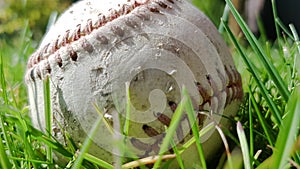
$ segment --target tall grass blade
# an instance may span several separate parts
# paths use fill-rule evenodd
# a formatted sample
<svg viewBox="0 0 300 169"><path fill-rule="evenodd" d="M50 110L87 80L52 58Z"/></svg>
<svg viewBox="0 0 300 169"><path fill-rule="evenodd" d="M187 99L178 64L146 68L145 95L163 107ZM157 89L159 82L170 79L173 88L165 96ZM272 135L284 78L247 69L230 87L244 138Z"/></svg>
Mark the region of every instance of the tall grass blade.
<svg viewBox="0 0 300 169"><path fill-rule="evenodd" d="M0 77L2 92L2 97L4 101L5 104L8 104L8 97L7 93L6 82L4 72L4 68L2 54L0 54Z"/></svg>
<svg viewBox="0 0 300 169"><path fill-rule="evenodd" d="M3 169L8 169L12 168L12 166L6 153L4 144L3 143L2 139L1 138L0 145L0 163ZM0 115L0 119L1 123L0 129L1 133L5 132L3 127L4 127L3 124L2 115Z"/></svg>
<svg viewBox="0 0 300 169"><path fill-rule="evenodd" d="M43 82L44 87L43 92L44 90L44 110L45 114L46 130L49 138L52 138L52 133L51 135L52 129L52 119L51 104L50 87L49 78L47 77ZM52 154L53 154L51 146L47 146L47 159L51 164L53 161L53 159Z"/></svg>
<svg viewBox="0 0 300 169"><path fill-rule="evenodd" d="M164 138L159 151L159 157L157 161L155 163L153 167L153 169L157 169L160 168L160 165L162 161L162 156L169 148L170 142L173 138L173 137L176 132L178 126L181 120L182 114L183 116L184 107L187 103L187 98L185 97L183 97L181 101L178 105L177 109L176 109L174 114L173 114L171 122L169 127L166 132L166 136Z"/></svg>
<svg viewBox="0 0 300 169"><path fill-rule="evenodd" d="M293 36L288 29L280 19L281 18L276 17L278 18L275 18L275 21L278 25L290 39L295 40Z"/></svg>
<svg viewBox="0 0 300 169"><path fill-rule="evenodd" d="M272 146L274 146L274 144L273 144L275 139L273 139L273 138L269 132L269 130L267 126L267 123L263 115L262 114L261 110L260 110L251 90L249 86L249 90L250 100L257 115L259 121L263 129L265 136L268 141L268 144ZM251 110L250 111L251 113Z"/></svg>
<svg viewBox="0 0 300 169"><path fill-rule="evenodd" d="M200 137L203 136L210 131L214 129L215 129L215 125L212 121L212 123L210 123L200 130L199 135ZM182 147L183 147L183 150L186 149L196 142L196 138L194 137L193 137L187 141ZM183 151L180 151L181 154Z"/></svg>
<svg viewBox="0 0 300 169"><path fill-rule="evenodd" d="M11 155L13 155L11 146L9 143L6 127L4 124L3 116L4 116L3 112L0 112L0 130L1 128L0 138L2 138L4 138L5 144L3 144L2 139L0 141L1 141L0 146L0 156L1 154L0 161L3 168L11 168L11 164L5 150L5 145L6 145L8 152ZM8 96L7 92L6 83L4 72L4 66L3 61L2 54L0 54L0 78L2 93L2 97L5 105L8 105L9 103ZM2 134L3 136L3 137L1 136ZM15 161L14 162L15 164Z"/></svg>
<svg viewBox="0 0 300 169"><path fill-rule="evenodd" d="M274 21L275 20L279 17L278 16L277 11L276 4L274 0L271 0L273 14ZM280 35L280 30L278 25L275 21L274 23L275 23L274 27L275 25L276 34L279 41L280 41L281 36Z"/></svg>
<svg viewBox="0 0 300 169"><path fill-rule="evenodd" d="M182 158L181 157L180 153L173 139L172 138L171 142L170 142L174 152L176 156L176 159L178 164L181 169L185 169Z"/></svg>
<svg viewBox="0 0 300 169"><path fill-rule="evenodd" d="M251 110L252 105L251 102L251 98L249 95L248 100L248 104L249 120L249 154L251 158L251 162L253 158L252 158L254 154L254 141L253 132L254 128L253 121L253 114Z"/></svg>
<svg viewBox="0 0 300 169"><path fill-rule="evenodd" d="M293 24L290 24L289 26L291 30L296 44L298 49L299 55L300 53L300 43L298 34ZM297 58L296 56L295 58ZM296 64L296 61L295 62Z"/></svg>
<svg viewBox="0 0 300 169"><path fill-rule="evenodd" d="M237 131L238 137L240 141L241 148L243 156L244 166L245 169L251 169L252 164L249 154L249 150L247 141L246 136L241 123L239 121L237 124Z"/></svg>
<svg viewBox="0 0 300 169"><path fill-rule="evenodd" d="M130 120L131 106L130 93L129 86L129 82L127 82L125 83L126 89L126 99L127 97L126 106L126 117L124 127L123 132L125 136L128 136L129 128Z"/></svg>
<svg viewBox="0 0 300 169"><path fill-rule="evenodd" d="M3 61L2 54L0 54L0 75L1 85L2 93L2 97L5 103L7 104L8 102L6 91L6 85L5 81L3 65ZM11 168L11 164L10 164L9 160L5 151L5 147L1 138L0 147L0 153L1 157L0 159L0 163L3 169L7 169ZM0 117L1 125L0 129L1 133L0 134L5 132L4 129L2 116L2 112L0 112Z"/></svg>
<svg viewBox="0 0 300 169"><path fill-rule="evenodd" d="M292 32L294 39L296 45L298 50L298 54L299 55L295 55L294 59L294 63L292 73L292 79L295 79L296 77L296 72L300 71L299 67L297 67L297 56L299 57L300 51L300 43L298 34L294 26L295 25L290 24L289 26Z"/></svg>
<svg viewBox="0 0 300 169"><path fill-rule="evenodd" d="M270 96L269 93L266 88L262 82L259 77L259 74L253 64L246 55L245 53L229 28L228 25L227 26L223 20L221 21L224 23L224 27L234 45L238 51L251 74L253 75L254 79L258 86L261 91L262 96L264 97L267 103L274 114L275 120L275 121L279 126L281 123L281 114L276 105Z"/></svg>
<svg viewBox="0 0 300 169"><path fill-rule="evenodd" d="M287 109L285 118L283 119L283 123L280 127L280 129L275 146L274 154L274 163L273 168L285 168L288 162L293 145L296 139L296 137L299 131L300 119L300 87L298 86L294 91L290 98L290 99L287 105Z"/></svg>
<svg viewBox="0 0 300 169"><path fill-rule="evenodd" d="M72 169L80 169L81 167L82 162L85 157L85 155L88 151L89 148L92 143L92 139L93 139L96 133L99 129L99 127L101 123L103 117L99 117L93 125L92 128L89 133L87 138L85 140L82 146L79 154L77 158L72 167ZM86 157L90 157L92 156L88 156Z"/></svg>
<svg viewBox="0 0 300 169"><path fill-rule="evenodd" d="M228 21L230 10L229 6L226 4L224 8L223 15L222 16L222 20L225 21L226 24ZM219 26L218 31L222 34L224 31L224 24L222 21Z"/></svg>
<svg viewBox="0 0 300 169"><path fill-rule="evenodd" d="M200 159L202 166L203 169L205 169L207 168L204 154L202 146L200 140L199 131L199 127L197 122L196 121L197 118L195 116L193 107L192 102L189 96L188 92L186 88L183 88L183 95L186 99L186 103L185 105L188 116L189 121L192 126L192 130L194 138L195 138L196 144L198 151Z"/></svg>
<svg viewBox="0 0 300 169"><path fill-rule="evenodd" d="M267 56L256 38L255 37L238 12L230 0L225 0L229 7L232 13L240 27L248 41L251 46L259 59L260 59L274 83L278 89L279 93L281 94L285 101L288 101L290 93L288 90L287 86L281 77L276 69Z"/></svg>
<svg viewBox="0 0 300 169"><path fill-rule="evenodd" d="M26 155L25 157L28 164L28 166L33 166L33 168L39 168L37 164L33 161L34 162L30 162L31 159L37 159L37 158L31 144L31 135L28 133L24 133L26 132L22 133L23 140L22 140L24 143L24 151Z"/></svg>

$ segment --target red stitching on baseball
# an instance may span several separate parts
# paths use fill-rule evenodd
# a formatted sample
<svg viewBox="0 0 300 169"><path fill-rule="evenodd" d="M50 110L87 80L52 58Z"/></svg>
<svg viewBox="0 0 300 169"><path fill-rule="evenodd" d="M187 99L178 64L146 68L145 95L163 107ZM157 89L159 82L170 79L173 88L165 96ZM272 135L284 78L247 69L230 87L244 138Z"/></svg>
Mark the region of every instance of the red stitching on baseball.
<svg viewBox="0 0 300 169"><path fill-rule="evenodd" d="M61 35L60 35L51 43L49 43L34 53L30 57L27 65L28 71L33 71L33 67L38 64L39 64L41 60L49 59L48 58L49 55L53 54L62 47L75 41L76 41L82 37L89 34L94 30L99 28L103 26L110 21L111 21L123 15L125 15L129 13L134 9L139 6L145 5L151 3L149 2L153 2L153 0L147 0L144 2L138 2L135 0L134 1L131 5L124 4L119 10L111 10L110 15L106 16L101 14L99 14L99 19L93 23L91 19L87 20L87 23L85 24L83 29L81 29L82 24L78 24L76 30L75 28L74 32L70 32L70 30L66 30L65 34ZM119 35L123 35L122 31L118 29L114 32ZM139 15L139 16L145 19L149 18L144 14ZM58 63L57 63L61 68L62 64L62 63L60 59L58 59ZM29 76L32 78L30 79L34 78L33 73L29 72ZM104 44L106 43L106 39L103 38L101 39ZM73 60L78 59L74 57L70 59L72 59ZM48 48L51 46L53 48ZM75 55L69 54L73 56Z"/></svg>

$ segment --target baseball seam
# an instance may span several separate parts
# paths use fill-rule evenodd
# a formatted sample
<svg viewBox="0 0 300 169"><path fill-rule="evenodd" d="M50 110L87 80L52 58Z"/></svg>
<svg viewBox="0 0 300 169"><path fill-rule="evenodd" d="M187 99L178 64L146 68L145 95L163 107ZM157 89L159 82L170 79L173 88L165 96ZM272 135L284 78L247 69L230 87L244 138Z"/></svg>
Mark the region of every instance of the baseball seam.
<svg viewBox="0 0 300 169"><path fill-rule="evenodd" d="M71 46L67 46L71 43L77 41L83 37L90 34L94 31L104 26L108 23L120 17L130 13L135 9L140 6L144 6L151 12L155 13L159 13L160 11L158 7L165 9L173 9L170 5L176 3L172 0L147 0L144 2L138 2L137 0L133 0L130 4L124 4L118 9L110 9L110 14L106 15L98 14L98 19L93 23L91 19L87 20L86 24L78 24L75 30L71 33L68 29L63 35L59 35L56 39L42 47L30 56L27 66L27 71L25 77L25 81L35 81L36 78L43 80L47 75L51 74L51 69L49 61L48 62L49 57L54 57L57 64L61 69L62 65L62 58L56 52L61 48L66 46L69 48L70 56L69 56L72 61L76 61L78 57L76 51L73 50ZM124 31L118 26L114 26L110 28L114 34L121 37L124 35ZM103 44L108 44L108 39L104 35L100 35L95 38ZM93 50L91 45L85 40L82 47L90 53ZM148 20L148 16L142 13L133 13L141 19ZM126 24L131 27L135 27L136 23L129 20ZM37 68L39 64L43 64L41 70Z"/></svg>

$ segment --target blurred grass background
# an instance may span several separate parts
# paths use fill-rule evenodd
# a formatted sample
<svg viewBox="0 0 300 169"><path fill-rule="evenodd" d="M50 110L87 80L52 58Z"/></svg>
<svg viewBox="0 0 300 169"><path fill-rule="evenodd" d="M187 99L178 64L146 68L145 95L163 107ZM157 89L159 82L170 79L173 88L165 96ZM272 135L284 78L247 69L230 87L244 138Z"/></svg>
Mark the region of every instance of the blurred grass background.
<svg viewBox="0 0 300 169"><path fill-rule="evenodd" d="M35 51L46 29L49 17L53 11L60 13L73 2L70 0L0 0L0 54L3 58L4 72L8 86L9 92L14 95L18 108L21 108L28 104L26 91L23 78L26 68L28 56ZM2 105L3 101L4 100L0 100Z"/></svg>

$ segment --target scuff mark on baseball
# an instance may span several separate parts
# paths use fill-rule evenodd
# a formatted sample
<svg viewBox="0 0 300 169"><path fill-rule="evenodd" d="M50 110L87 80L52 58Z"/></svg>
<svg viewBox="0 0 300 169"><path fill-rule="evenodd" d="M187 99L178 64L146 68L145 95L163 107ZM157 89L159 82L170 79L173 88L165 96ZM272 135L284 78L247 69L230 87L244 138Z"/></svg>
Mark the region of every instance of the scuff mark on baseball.
<svg viewBox="0 0 300 169"><path fill-rule="evenodd" d="M182 97L181 93L183 85L187 88L192 99L199 126L204 127L212 121L220 123L227 128L229 123L225 119L221 119L221 115L229 116L235 114L243 95L242 89L241 78L235 67L229 51L215 27L203 13L184 0L112 0L107 1L89 0L84 0L75 4L64 13L50 29L44 38L38 50L30 57L25 77L28 88L32 119L35 126L45 131L45 118L44 109L43 82L44 78L50 78L51 106L53 114L53 136L63 143L67 143L63 133L68 132L77 143L82 143L88 136L89 131L99 116L93 105L97 105L104 113L104 117L114 130L113 134L103 122L101 124L89 152L94 155L108 162L113 162L113 155L124 156L114 151L113 141L117 133L122 135L118 128L122 128L126 117L127 90L130 91L130 122L126 145L129 149L139 157L143 157L157 154L162 140L165 134L165 126L169 125L173 114ZM222 145L218 134L212 130L201 139L207 159L212 157ZM191 138L189 121L183 117L174 138L179 147ZM196 148L191 147L182 155L186 165L199 165ZM202 113L213 113L212 117L208 118Z"/></svg>

